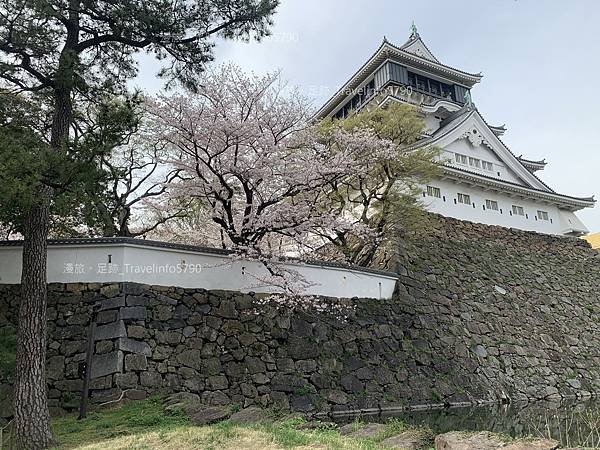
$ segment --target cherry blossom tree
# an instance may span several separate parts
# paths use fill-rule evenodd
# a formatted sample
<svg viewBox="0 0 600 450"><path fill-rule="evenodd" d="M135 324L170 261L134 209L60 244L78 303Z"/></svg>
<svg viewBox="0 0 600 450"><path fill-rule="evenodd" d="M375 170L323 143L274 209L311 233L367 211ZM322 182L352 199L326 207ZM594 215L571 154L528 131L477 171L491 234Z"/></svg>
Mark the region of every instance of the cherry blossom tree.
<svg viewBox="0 0 600 450"><path fill-rule="evenodd" d="M303 236L317 225L322 226L332 219L327 211L319 209L321 197L332 181L347 176L352 170L353 157L364 144L347 132L346 145L334 151L320 143L315 128L308 124L311 115L308 101L282 83L278 72L264 76L246 75L235 65L224 65L202 78L198 94L191 96L160 96L152 106L158 140L169 146L171 153L169 163L180 170L184 181L170 189L171 196L197 198L208 208L210 219L222 229L231 247L244 252L265 254L264 239L275 235L296 238Z"/></svg>
<svg viewBox="0 0 600 450"><path fill-rule="evenodd" d="M271 274L282 280L298 280L278 268L274 262L276 257L302 254L302 250L311 249L323 240L313 232L353 227L358 234L365 226L354 222L334 208L329 191L336 182L367 170L365 151L376 158L393 152L394 142L379 137L367 128L348 131L340 126L332 131L334 145L323 139L319 128L311 123L311 109L308 100L282 82L279 72L262 76L245 74L235 65L224 65L204 75L199 81L197 94L190 96L159 96L150 107L153 124L153 141L163 143L170 153L169 163L179 170L183 181L169 187L171 197L197 200L208 221L219 228L222 246L236 250L239 254L264 260Z"/></svg>
<svg viewBox="0 0 600 450"><path fill-rule="evenodd" d="M407 106L392 105L358 114L344 121L313 122L309 101L283 83L278 72L262 76L244 74L236 65L224 65L202 76L197 94L190 96L158 96L149 107L152 122L147 140L161 144L169 155L166 161L177 170L182 181L167 188L170 198L192 201L194 213L184 221L172 222L172 228L180 239L233 249L243 258L256 258L264 262L271 277L256 282L276 285L285 290L288 284L306 288L299 276L286 270L276 261L283 256L326 255L322 247L334 248L343 261L361 265L371 265L379 249L394 241L400 229L422 209L416 197L424 182L436 173L436 149L408 150L419 137L425 125L414 109Z"/></svg>

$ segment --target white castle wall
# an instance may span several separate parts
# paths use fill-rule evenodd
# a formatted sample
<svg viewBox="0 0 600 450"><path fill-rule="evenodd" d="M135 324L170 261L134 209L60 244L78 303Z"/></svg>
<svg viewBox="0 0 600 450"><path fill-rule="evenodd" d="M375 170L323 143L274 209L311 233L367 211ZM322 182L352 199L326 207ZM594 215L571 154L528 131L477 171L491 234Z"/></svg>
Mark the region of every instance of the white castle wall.
<svg viewBox="0 0 600 450"><path fill-rule="evenodd" d="M429 185L440 188L442 198L426 197L422 198L427 210L449 217L491 225L497 225L524 230L557 235L563 234L568 227L568 219L574 224L581 225L581 223L574 213L566 210L561 210L555 206L537 202L527 199L517 198L491 191L486 191L482 189L464 184L458 184L449 180L434 180ZM469 194L475 207L453 202L457 197L457 193ZM482 209L486 199L497 201L502 212ZM522 206L527 216L510 215L512 205ZM550 221L536 220L537 210L548 211Z"/></svg>
<svg viewBox="0 0 600 450"><path fill-rule="evenodd" d="M207 252L145 246L127 243L49 245L47 275L49 283L118 282L124 281L165 286L176 286L186 288L203 288L209 290L229 290L245 292L277 292L277 288L261 282L268 274L264 266L256 261L237 260L228 255L222 255ZM394 274L377 273L344 267L333 267L315 264L287 263L284 267L296 271L312 285L301 293L308 295L316 295L343 298L391 298L397 278ZM0 284L20 284L22 248L18 246L0 246Z"/></svg>

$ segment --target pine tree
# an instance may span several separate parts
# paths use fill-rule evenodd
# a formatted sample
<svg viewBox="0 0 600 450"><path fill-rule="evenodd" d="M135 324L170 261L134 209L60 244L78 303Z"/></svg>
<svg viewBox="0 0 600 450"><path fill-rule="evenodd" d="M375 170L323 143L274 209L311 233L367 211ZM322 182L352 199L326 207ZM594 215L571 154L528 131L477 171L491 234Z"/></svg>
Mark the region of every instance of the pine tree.
<svg viewBox="0 0 600 450"><path fill-rule="evenodd" d="M98 0L0 0L0 76L5 88L20 92L35 93L46 99L46 111L50 118L47 146L58 154L67 154L72 130L74 107L78 102L100 98L109 93L121 93L127 80L135 76L137 69L135 55L142 50L151 53L164 63L159 75L170 83L178 81L194 90L196 76L212 58L213 38L259 38L267 34L278 0L216 0L194 1L150 0L122 0L118 2ZM24 243L23 250L22 292L17 341L17 372L14 390L16 448L30 450L50 447L52 441L46 394L45 367L46 343L46 269L47 239L50 223L50 208L54 199L54 182L39 183L32 202L24 209L23 226Z"/></svg>

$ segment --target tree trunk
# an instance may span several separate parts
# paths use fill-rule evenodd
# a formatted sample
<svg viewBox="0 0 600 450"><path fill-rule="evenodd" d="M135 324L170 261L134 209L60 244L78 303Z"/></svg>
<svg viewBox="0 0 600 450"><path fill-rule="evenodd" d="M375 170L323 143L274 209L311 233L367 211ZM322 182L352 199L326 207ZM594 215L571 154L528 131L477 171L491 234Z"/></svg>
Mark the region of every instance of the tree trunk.
<svg viewBox="0 0 600 450"><path fill-rule="evenodd" d="M49 186L41 186L39 190L38 202L32 206L25 220L21 288L21 299L18 325L14 405L15 415L15 445L17 449L35 450L48 448L53 442L47 399L47 388L45 368L46 364L47 266L47 242L50 224L50 208L53 192ZM61 151L68 140L69 128L72 118L72 107L69 89L56 89L55 94L55 106L51 134L51 147L57 151Z"/></svg>
<svg viewBox="0 0 600 450"><path fill-rule="evenodd" d="M17 338L16 373L14 389L15 431L15 445L17 449L35 450L48 448L53 442L47 399L46 364L47 322L47 242L50 225L50 207L54 191L48 186L42 185L39 189L38 202L33 206L25 218L23 256L21 284L21 297ZM79 56L74 49L79 39L79 20L80 0L69 0L69 11L66 40L60 56L54 79L54 107L52 121L50 144L53 150L58 152L66 150L69 137L69 130L73 116L73 108L71 96L75 83L75 69Z"/></svg>
<svg viewBox="0 0 600 450"><path fill-rule="evenodd" d="M15 448L33 450L48 448L52 443L47 397L46 373L47 309L46 269L47 265L47 239L49 227L49 206L52 190L43 186L40 191L39 203L32 208L25 220L20 303L17 339L14 396L15 415L14 424Z"/></svg>

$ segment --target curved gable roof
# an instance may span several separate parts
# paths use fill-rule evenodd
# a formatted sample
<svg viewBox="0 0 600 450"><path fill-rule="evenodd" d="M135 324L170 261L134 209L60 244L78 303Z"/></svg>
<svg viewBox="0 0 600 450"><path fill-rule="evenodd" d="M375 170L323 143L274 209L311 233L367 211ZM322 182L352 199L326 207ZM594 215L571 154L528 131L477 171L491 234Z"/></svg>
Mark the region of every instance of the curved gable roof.
<svg viewBox="0 0 600 450"><path fill-rule="evenodd" d="M466 106L452 114L442 122L440 128L434 132L431 136L421 140L407 149L415 149L435 145L443 147L461 138L474 127L481 133L497 157L517 176L523 181L522 187L540 193L544 193L549 196L560 197L577 202L581 207L592 206L595 201L593 197L575 197L557 193L530 171L527 167L497 136L476 108L470 108ZM515 184L508 181L452 166L450 170L462 172L503 184Z"/></svg>
<svg viewBox="0 0 600 450"><path fill-rule="evenodd" d="M475 108L464 107L452 114L442 122L440 128L429 137L415 144L414 148L418 148L431 145L438 145L443 147L461 138L474 127L481 134L498 158L501 161L528 187L549 192L553 192L553 190L530 172L498 137Z"/></svg>
<svg viewBox="0 0 600 450"><path fill-rule="evenodd" d="M435 62L440 63L440 62L432 53L421 38L417 33L410 38L406 43L398 48L421 57Z"/></svg>

